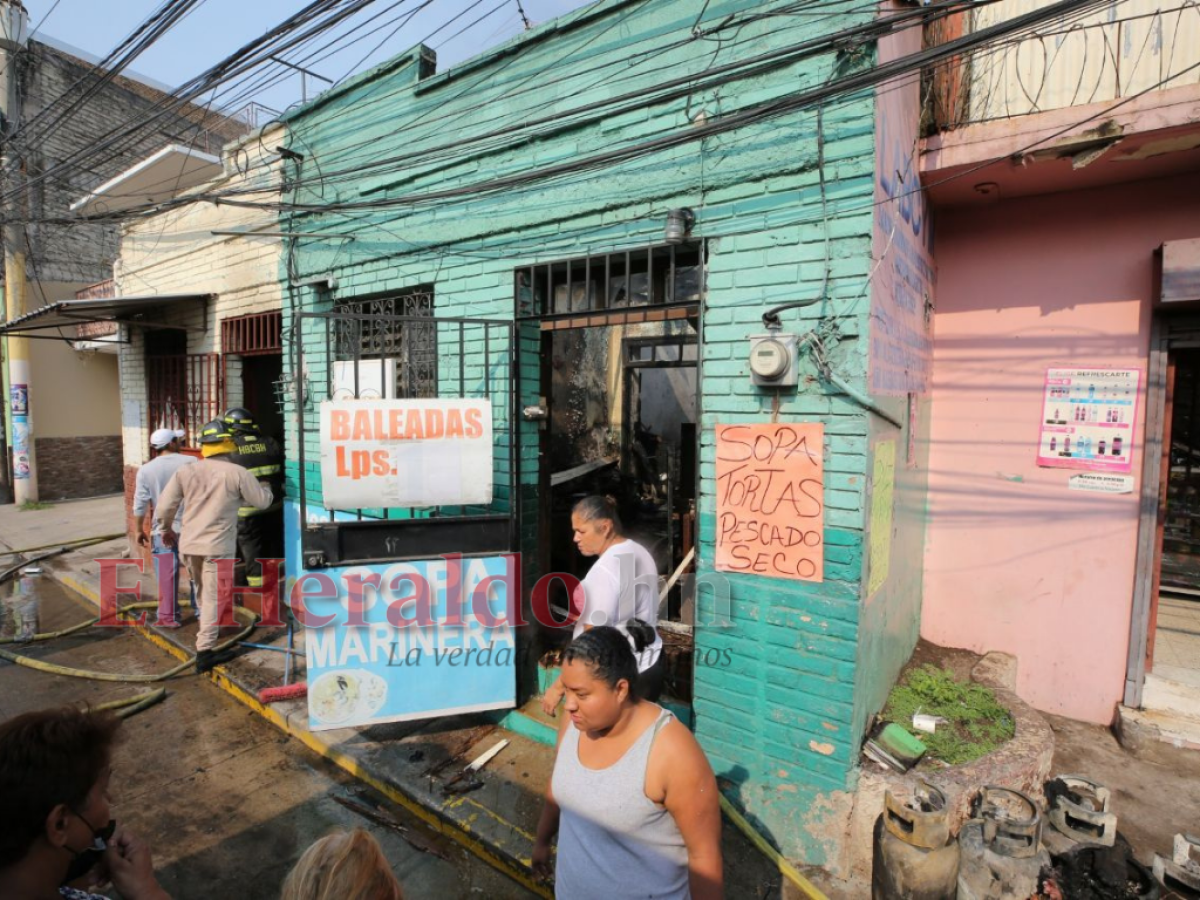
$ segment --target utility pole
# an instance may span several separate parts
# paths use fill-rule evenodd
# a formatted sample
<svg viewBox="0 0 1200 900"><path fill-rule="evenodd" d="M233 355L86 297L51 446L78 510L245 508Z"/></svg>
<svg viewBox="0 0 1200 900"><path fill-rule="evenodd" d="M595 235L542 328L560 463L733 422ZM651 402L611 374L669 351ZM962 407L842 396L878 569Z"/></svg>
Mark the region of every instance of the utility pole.
<svg viewBox="0 0 1200 900"><path fill-rule="evenodd" d="M26 284L25 233L20 223L23 194L17 190L24 180L20 160L15 153L11 138L18 128L21 117L21 100L18 87L18 57L25 46L28 34L28 16L20 0L0 0L0 96L3 131L3 149L0 155L0 187L9 197L3 208L3 241L6 317L10 321L23 315L26 310ZM38 500L38 495L30 381L30 341L24 337L10 335L7 342L10 383L11 446L11 468L14 503L21 504Z"/></svg>

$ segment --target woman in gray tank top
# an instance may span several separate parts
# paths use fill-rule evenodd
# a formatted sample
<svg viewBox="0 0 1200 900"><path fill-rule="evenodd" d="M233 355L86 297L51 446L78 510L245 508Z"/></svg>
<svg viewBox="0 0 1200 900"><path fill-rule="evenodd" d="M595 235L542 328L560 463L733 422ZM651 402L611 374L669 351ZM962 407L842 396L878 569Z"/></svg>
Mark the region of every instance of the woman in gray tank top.
<svg viewBox="0 0 1200 900"><path fill-rule="evenodd" d="M720 838L721 824L716 782L710 765L692 734L665 709L637 698L637 664L626 634L604 625L581 634L565 649L560 679L565 691L567 717L560 727L558 752L539 825L532 861L536 875L547 878L554 870L557 898L567 900L617 900L641 898L668 900L708 900L724 896ZM557 866L551 865L551 841L558 835Z"/></svg>

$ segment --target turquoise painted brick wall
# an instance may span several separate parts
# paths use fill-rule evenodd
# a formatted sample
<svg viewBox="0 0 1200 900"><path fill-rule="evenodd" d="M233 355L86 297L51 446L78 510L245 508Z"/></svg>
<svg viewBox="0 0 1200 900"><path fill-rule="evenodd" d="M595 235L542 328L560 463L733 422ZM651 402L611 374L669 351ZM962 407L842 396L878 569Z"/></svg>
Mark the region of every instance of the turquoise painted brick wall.
<svg viewBox="0 0 1200 900"><path fill-rule="evenodd" d="M399 57L289 116L289 146L304 159L290 166L285 227L296 232L334 232L354 239L295 238L280 275L286 281L333 277L332 297L301 288L285 291L286 313L329 309L331 303L433 283L437 316L513 317L514 269L538 262L661 244L666 210L686 205L697 213L694 235L707 241L709 256L701 342L700 575L727 588L727 605L703 587L697 612L696 657L728 658L728 666L698 664L695 675L695 728L729 794L787 855L820 864L832 851L825 813L854 782L865 485L871 428L863 408L821 381L807 360L800 389L780 398L779 420L825 424L825 580L818 584L714 573L714 427L720 423L768 421L773 398L751 385L746 364L748 336L762 331L761 314L772 305L825 294L821 303L783 315L787 332L821 329L833 366L844 379L865 390L876 139L871 91L829 102L821 112L821 148L813 109L746 125L730 132L610 163L602 168L453 196L445 192L661 137L815 86L872 58L870 47L846 58L831 50L754 75L703 87L705 72L867 21L874 10L849 2L822 8L822 15L759 15L791 7L788 0L672 0L604 0L446 73L422 78L422 50ZM522 425L519 469L524 549L536 542L536 432ZM519 337L522 404L537 399L538 331L524 326ZM304 476L310 492L320 492L316 442L308 441L306 473L290 459L287 488L294 496ZM698 85L689 94L662 100L653 93L664 77L692 74ZM312 348L321 338L312 324L300 340L308 378L325 377ZM582 109L626 93L635 96L622 111ZM693 34L698 20L702 29L722 25L721 40ZM532 119L555 118L531 134L520 130Z"/></svg>

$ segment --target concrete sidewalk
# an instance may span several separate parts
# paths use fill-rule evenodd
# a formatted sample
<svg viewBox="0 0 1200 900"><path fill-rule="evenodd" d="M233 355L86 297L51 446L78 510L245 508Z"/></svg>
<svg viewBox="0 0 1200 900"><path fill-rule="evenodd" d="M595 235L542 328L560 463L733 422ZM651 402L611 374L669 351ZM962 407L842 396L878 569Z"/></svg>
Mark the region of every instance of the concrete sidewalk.
<svg viewBox="0 0 1200 900"><path fill-rule="evenodd" d="M283 684L285 654L250 649L210 675L212 682L269 722L531 890L548 898L550 890L533 880L528 864L544 789L553 766L552 730L525 716L455 716L337 731L310 732L305 700L263 705L256 698L261 689ZM14 549L48 545L121 531L125 521L122 496L67 502L36 511L0 505L0 543ZM800 896L740 832L727 824L723 836L728 896L768 898ZM130 556L129 542L123 537L59 555L42 563L44 572L98 605L101 571L97 559ZM511 742L482 772L483 787L465 795L445 795L442 784L502 737ZM139 633L176 658L185 659L194 653L196 621L189 613L179 629L136 628ZM138 576L132 566L121 566L118 584L123 589L139 588L143 600L155 600L155 583L149 572ZM823 873L805 871L830 897L851 896L846 886L831 884ZM284 646L284 628L256 630L250 641ZM298 657L296 680L304 679L304 659ZM297 629L296 648L303 652L303 629ZM121 603L133 602L133 595L125 595Z"/></svg>

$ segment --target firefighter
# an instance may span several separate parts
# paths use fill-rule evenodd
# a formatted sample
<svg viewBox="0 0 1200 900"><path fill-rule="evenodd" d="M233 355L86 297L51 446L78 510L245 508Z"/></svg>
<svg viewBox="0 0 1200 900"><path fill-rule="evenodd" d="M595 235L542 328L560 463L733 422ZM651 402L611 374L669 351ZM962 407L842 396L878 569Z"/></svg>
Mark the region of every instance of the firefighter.
<svg viewBox="0 0 1200 900"><path fill-rule="evenodd" d="M241 562L239 581L252 588L263 587L261 560L283 558L283 525L282 500L284 491L283 452L277 440L261 433L247 409L238 407L227 410L222 420L234 441L237 450L229 456L232 461L248 469L250 474L268 483L275 499L269 508L263 509L247 506L240 508L237 533L238 555Z"/></svg>
<svg viewBox="0 0 1200 900"><path fill-rule="evenodd" d="M235 550L238 510L248 504L264 510L273 504L274 498L271 490L241 467L231 464L230 457L236 450L234 439L222 421L214 419L201 430L199 441L204 459L179 469L164 488L155 515L165 546L172 548L177 545L195 586L200 623L196 641L196 672L203 673L232 655L232 648L217 650L221 604L232 599L227 586L219 583L218 560L230 558ZM186 502L187 514L178 539L170 527L178 510Z"/></svg>

